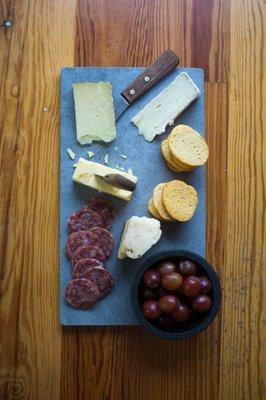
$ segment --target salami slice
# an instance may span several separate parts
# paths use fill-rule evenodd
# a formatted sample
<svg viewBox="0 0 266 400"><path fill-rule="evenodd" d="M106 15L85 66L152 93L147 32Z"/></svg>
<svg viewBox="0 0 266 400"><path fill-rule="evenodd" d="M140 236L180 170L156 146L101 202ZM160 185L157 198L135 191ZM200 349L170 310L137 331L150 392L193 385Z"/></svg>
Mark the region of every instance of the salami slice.
<svg viewBox="0 0 266 400"><path fill-rule="evenodd" d="M76 213L73 214L69 217L67 225L68 231L70 234L74 232L81 231L87 231L91 228L96 227L103 227L103 221L101 216L97 213L92 210L88 209L83 209Z"/></svg>
<svg viewBox="0 0 266 400"><path fill-rule="evenodd" d="M103 223L102 227L106 229L110 229L116 214L113 205L106 200L100 197L96 197L96 198L91 199L87 205L86 204L85 209L90 210L96 212L102 217Z"/></svg>
<svg viewBox="0 0 266 400"><path fill-rule="evenodd" d="M110 256L114 246L114 237L107 229L95 227L89 230L98 237L101 242L101 247L107 259Z"/></svg>
<svg viewBox="0 0 266 400"><path fill-rule="evenodd" d="M85 258L90 258L95 259L101 262L104 262L106 257L101 249L101 248L89 245L85 246L82 246L77 249L73 254L72 259L71 257L72 266L75 266L77 262L78 261Z"/></svg>
<svg viewBox="0 0 266 400"><path fill-rule="evenodd" d="M95 259L87 258L82 259L78 260L73 268L73 278L78 278L82 277L86 278L86 272L96 267L97 268L104 269L103 264L99 261Z"/></svg>
<svg viewBox="0 0 266 400"><path fill-rule="evenodd" d="M66 246L66 253L69 259L71 260L73 254L78 248L82 246L91 245L95 247L101 247L101 241L97 234L92 232L91 230L89 231L80 231L72 233L68 238L68 240Z"/></svg>
<svg viewBox="0 0 266 400"><path fill-rule="evenodd" d="M83 278L74 279L68 283L65 292L65 297L68 304L75 308L82 309L89 309L93 307L100 298L100 292L96 284L90 280Z"/></svg>
<svg viewBox="0 0 266 400"><path fill-rule="evenodd" d="M102 298L106 296L112 289L114 285L114 281L110 273L105 269L101 269L97 267L94 267L94 268L86 272L86 279L88 279L95 283L99 290L100 294L100 298Z"/></svg>

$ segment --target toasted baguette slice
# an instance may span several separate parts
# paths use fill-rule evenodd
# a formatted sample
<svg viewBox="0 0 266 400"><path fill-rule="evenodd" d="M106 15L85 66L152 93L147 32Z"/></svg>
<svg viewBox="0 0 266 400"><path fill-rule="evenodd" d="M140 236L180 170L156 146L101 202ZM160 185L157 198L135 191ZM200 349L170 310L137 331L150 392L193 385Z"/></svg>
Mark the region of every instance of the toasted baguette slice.
<svg viewBox="0 0 266 400"><path fill-rule="evenodd" d="M188 185L184 182L179 180L175 180L168 182L163 185L162 197L163 203L167 211L171 217L178 221L183 222L190 220L194 214L197 206L198 200L197 192L192 186Z"/></svg>

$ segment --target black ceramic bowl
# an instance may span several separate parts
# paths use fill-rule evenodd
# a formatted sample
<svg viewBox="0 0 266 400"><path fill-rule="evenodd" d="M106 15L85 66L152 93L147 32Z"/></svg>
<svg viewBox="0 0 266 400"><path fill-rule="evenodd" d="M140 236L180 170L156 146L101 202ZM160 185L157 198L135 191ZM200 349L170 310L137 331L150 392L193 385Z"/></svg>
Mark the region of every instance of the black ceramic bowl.
<svg viewBox="0 0 266 400"><path fill-rule="evenodd" d="M221 289L219 280L217 274L208 262L203 258L197 254L186 250L178 250L176 251L164 251L145 258L141 262L138 268L138 271L131 289L131 301L134 312L138 321L153 334L166 339L179 340L189 338L198 334L207 328L211 323L215 317L219 309L221 300ZM141 311L140 291L140 287L143 275L148 268L156 267L161 261L171 261L177 263L184 259L192 261L196 263L198 268L197 273L207 276L212 281L212 288L210 295L212 298L212 305L208 312L201 316L201 318L193 322L187 323L177 328L163 329L153 321L148 321L143 315Z"/></svg>

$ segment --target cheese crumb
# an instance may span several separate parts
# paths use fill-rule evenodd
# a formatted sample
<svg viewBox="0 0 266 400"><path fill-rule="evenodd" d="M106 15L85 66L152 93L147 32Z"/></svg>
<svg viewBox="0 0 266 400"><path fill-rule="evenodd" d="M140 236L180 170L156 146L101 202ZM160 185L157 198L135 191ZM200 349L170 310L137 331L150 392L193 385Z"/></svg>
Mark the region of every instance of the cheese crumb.
<svg viewBox="0 0 266 400"><path fill-rule="evenodd" d="M120 157L124 159L128 158L127 157L126 155L122 154L120 154Z"/></svg>
<svg viewBox="0 0 266 400"><path fill-rule="evenodd" d="M130 174L133 175L133 171L130 167L128 170L129 175Z"/></svg>
<svg viewBox="0 0 266 400"><path fill-rule="evenodd" d="M108 164L109 160L109 155L107 152L104 158L105 165L106 164Z"/></svg>
<svg viewBox="0 0 266 400"><path fill-rule="evenodd" d="M114 147L115 151L119 150L118 149L117 146Z"/></svg>
<svg viewBox="0 0 266 400"><path fill-rule="evenodd" d="M125 170L122 166L116 165L116 169L118 169L122 171L126 171Z"/></svg>
<svg viewBox="0 0 266 400"><path fill-rule="evenodd" d="M88 153L88 157L90 160L93 156L94 158L94 152L90 151L88 151L87 155Z"/></svg>
<svg viewBox="0 0 266 400"><path fill-rule="evenodd" d="M74 160L75 158L75 154L72 149L68 148L67 151L68 154L71 159Z"/></svg>
<svg viewBox="0 0 266 400"><path fill-rule="evenodd" d="M76 168L77 164L76 162L74 165L73 163L73 168Z"/></svg>

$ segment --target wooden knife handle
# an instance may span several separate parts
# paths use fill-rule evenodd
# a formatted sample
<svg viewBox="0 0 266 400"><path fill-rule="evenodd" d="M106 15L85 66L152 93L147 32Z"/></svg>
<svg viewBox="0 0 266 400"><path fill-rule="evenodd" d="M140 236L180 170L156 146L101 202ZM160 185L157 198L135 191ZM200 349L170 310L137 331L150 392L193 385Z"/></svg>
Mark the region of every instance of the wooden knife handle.
<svg viewBox="0 0 266 400"><path fill-rule="evenodd" d="M131 104L169 73L179 64L179 58L173 50L167 50L150 66L143 71L130 85L121 92L121 94L126 100L130 104Z"/></svg>

